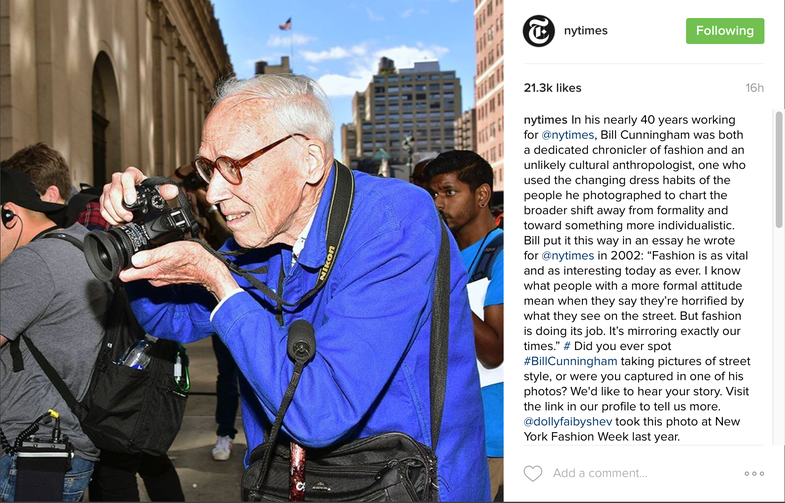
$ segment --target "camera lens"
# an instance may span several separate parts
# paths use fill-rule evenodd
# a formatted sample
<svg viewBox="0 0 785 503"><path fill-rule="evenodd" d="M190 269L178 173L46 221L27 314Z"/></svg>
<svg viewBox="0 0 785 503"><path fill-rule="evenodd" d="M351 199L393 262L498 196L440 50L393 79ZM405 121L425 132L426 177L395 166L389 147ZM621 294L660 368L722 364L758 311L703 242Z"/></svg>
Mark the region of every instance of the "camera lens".
<svg viewBox="0 0 785 503"><path fill-rule="evenodd" d="M85 249L85 256L89 267L95 276L102 281L110 281L118 277L119 273L130 265L130 258L133 253L130 241L123 231L116 228L109 231L93 231L87 234L84 239Z"/></svg>

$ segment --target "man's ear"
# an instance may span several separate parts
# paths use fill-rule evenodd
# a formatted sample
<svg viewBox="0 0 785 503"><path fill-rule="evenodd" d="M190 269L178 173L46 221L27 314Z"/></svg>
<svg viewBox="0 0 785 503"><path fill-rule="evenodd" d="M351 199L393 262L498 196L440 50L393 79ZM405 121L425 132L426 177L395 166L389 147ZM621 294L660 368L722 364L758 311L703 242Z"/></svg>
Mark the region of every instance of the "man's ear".
<svg viewBox="0 0 785 503"><path fill-rule="evenodd" d="M477 188L476 193L477 204L481 207L485 207L489 206L491 199L492 193L489 185L486 183Z"/></svg>
<svg viewBox="0 0 785 503"><path fill-rule="evenodd" d="M54 185L50 185L41 196L42 201L54 203L58 203L61 199L61 195L58 188Z"/></svg>
<svg viewBox="0 0 785 503"><path fill-rule="evenodd" d="M316 184L321 180L324 175L325 169L325 163L327 160L326 148L323 142L317 139L311 139L306 143L307 151L307 172L306 179L309 184Z"/></svg>

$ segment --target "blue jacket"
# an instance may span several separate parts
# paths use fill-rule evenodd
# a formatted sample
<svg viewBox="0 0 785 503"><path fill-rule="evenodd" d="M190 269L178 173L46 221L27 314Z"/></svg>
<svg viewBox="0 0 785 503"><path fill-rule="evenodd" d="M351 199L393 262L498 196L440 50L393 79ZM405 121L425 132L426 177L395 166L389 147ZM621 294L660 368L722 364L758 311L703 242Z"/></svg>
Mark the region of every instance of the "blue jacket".
<svg viewBox="0 0 785 503"><path fill-rule="evenodd" d="M402 431L430 447L429 372L429 346L432 292L442 224L429 194L413 185L354 172L356 183L354 204L347 232L331 276L323 289L299 307L284 310L284 325L280 326L274 314L274 303L240 277L235 278L244 292L231 296L209 320L216 302L204 289L188 286L154 289L145 282L131 285L132 306L142 326L156 336L188 343L216 332L231 352L244 377L241 388L244 427L251 450L263 442L264 430L270 427L292 374L293 364L286 354L287 328L295 319L310 320L316 332L316 356L306 367L281 430L304 446L321 447L391 431ZM437 453L440 497L443 501L485 501L489 499L489 478L484 446L483 410L475 359L473 326L465 287L467 278L457 246L451 238L451 287L449 359L445 405ZM315 285L317 273L326 260L325 235L328 204L333 185L333 168L304 248L293 268L289 247L277 246L255 250L233 260L246 269L268 266L257 278L277 291L282 263L286 274L282 290L285 301L294 302ZM238 247L231 238L224 248Z"/></svg>

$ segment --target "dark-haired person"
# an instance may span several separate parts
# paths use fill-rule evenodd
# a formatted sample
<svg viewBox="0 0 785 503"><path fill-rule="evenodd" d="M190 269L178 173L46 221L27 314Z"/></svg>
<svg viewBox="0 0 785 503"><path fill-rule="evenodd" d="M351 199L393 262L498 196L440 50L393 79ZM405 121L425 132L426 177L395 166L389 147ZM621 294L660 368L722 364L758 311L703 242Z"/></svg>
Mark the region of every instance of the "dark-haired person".
<svg viewBox="0 0 785 503"><path fill-rule="evenodd" d="M42 201L30 178L21 172L2 169L0 192L2 200L2 225L0 231L0 381L0 425L4 434L11 443L31 422L51 408L60 413L62 433L68 436L76 451L63 485L63 501L81 501L99 451L82 430L79 423L60 394L44 374L24 342L20 338L23 334L29 338L52 365L78 400L84 398L103 335L103 317L108 306L109 292L104 283L96 279L88 267L83 253L74 245L59 239L43 238L46 234L57 229L78 239L83 239L88 230L78 224L62 230L53 220L55 215L64 210L64 205ZM4 451L0 463L0 492L3 501L13 501L16 485L16 456ZM14 372L14 351L19 351L24 369ZM51 425L41 427L39 434L43 439L51 435Z"/></svg>
<svg viewBox="0 0 785 503"><path fill-rule="evenodd" d="M72 183L70 169L64 157L56 150L43 143L38 143L21 149L3 162L3 168L11 170L20 171L28 175L34 184L43 201L61 204L67 204L68 208L62 215L62 225L67 226L77 222L83 225L89 230L107 230L110 226L101 215L97 195L82 193L72 196Z"/></svg>
<svg viewBox="0 0 785 503"><path fill-rule="evenodd" d="M425 172L436 205L457 241L469 278L468 290L473 313L475 339L485 415L486 437L486 448L491 476L492 499L503 482L503 362L504 356L503 231L497 227L490 209L493 183L493 171L489 163L473 151L454 150L442 153L427 164Z"/></svg>

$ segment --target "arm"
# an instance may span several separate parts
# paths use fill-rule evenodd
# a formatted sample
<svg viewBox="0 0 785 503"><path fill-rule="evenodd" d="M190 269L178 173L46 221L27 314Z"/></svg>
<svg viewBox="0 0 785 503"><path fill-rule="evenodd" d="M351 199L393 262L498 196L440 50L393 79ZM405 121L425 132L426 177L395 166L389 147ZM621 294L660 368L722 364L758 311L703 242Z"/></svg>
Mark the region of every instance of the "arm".
<svg viewBox="0 0 785 503"><path fill-rule="evenodd" d="M315 307L310 306L287 318L287 323L302 317L314 322L317 342L316 356L306 367L284 423L285 432L301 444L316 447L329 445L351 433L368 413L396 372L410 344L426 320L438 247L438 238L429 230L418 226L414 229L385 230L365 243L339 256L340 265L313 304L326 303L323 317L313 320ZM228 347L270 420L274 418L292 373L293 364L286 354L286 328L277 327L273 314L246 292L234 295L214 314L213 323L221 338Z"/></svg>
<svg viewBox="0 0 785 503"><path fill-rule="evenodd" d="M121 272L120 279L129 282L128 289L131 305L140 325L153 336L184 342L192 342L212 334L214 330L210 321L210 314L217 302L239 287L232 275L223 264L194 242L178 241L155 249L137 253L132 258L134 267Z"/></svg>
<svg viewBox="0 0 785 503"><path fill-rule="evenodd" d="M487 288L484 304L483 315L484 320L479 318L476 314L472 313L477 357L484 367L489 369L496 368L504 362L504 254L503 249L496 258L492 267L490 281Z"/></svg>
<svg viewBox="0 0 785 503"><path fill-rule="evenodd" d="M503 363L504 357L504 347L503 332L504 322L503 318L504 314L504 304L488 306L484 307L484 321L477 316L476 314L472 313L477 357L485 368L491 369L497 367Z"/></svg>

